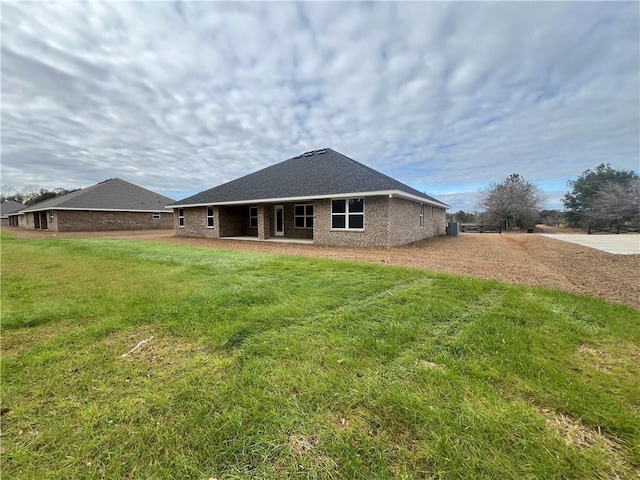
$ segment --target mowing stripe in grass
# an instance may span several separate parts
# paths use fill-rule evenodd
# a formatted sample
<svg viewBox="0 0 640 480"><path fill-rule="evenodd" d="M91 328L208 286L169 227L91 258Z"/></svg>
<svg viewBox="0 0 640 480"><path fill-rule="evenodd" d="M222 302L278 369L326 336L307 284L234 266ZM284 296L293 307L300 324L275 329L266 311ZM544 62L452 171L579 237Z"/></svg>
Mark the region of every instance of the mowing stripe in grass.
<svg viewBox="0 0 640 480"><path fill-rule="evenodd" d="M262 254L258 255L137 241L83 239L18 240L2 234L2 472L10 478L539 478L559 479L634 478L640 465L639 391L640 311L587 297L402 268ZM121 356L143 339L152 339L129 356ZM589 436L589 442L577 442L572 430Z"/></svg>

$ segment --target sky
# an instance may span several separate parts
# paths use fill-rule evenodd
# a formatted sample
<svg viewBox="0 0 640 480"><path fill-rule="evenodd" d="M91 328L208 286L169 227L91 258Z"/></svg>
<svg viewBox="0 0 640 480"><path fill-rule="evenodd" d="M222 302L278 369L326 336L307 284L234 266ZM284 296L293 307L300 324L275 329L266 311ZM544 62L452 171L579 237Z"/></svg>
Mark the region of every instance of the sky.
<svg viewBox="0 0 640 480"><path fill-rule="evenodd" d="M0 184L20 190L26 186L83 188L115 176L178 200L313 149L331 148L451 205L451 211L477 211L480 191L516 172L540 188L547 198L544 208L562 208L561 198L569 189L566 182L604 162L617 169L640 171L640 2L203 2L15 3L1 2L1 144Z"/></svg>

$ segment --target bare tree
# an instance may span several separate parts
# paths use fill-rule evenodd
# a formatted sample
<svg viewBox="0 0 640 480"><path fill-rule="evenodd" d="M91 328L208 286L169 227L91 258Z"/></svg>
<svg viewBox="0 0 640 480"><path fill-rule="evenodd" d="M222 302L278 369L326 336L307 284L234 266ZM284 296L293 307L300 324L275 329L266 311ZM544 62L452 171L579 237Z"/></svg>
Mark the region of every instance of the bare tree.
<svg viewBox="0 0 640 480"><path fill-rule="evenodd" d="M5 185L0 185L0 201L3 202L8 199L13 199L17 192L16 191L13 187Z"/></svg>
<svg viewBox="0 0 640 480"><path fill-rule="evenodd" d="M527 181L518 174L512 174L502 182L492 184L486 189L480 190L480 206L486 209L483 218L492 223L501 223L507 230L514 227L527 228L535 226L538 218L538 211L545 199L539 188Z"/></svg>
<svg viewBox="0 0 640 480"><path fill-rule="evenodd" d="M565 215L564 212L557 210L541 210L539 213L539 218L540 222L548 226L552 226L557 227L564 223L565 219Z"/></svg>
<svg viewBox="0 0 640 480"><path fill-rule="evenodd" d="M612 225L621 224L628 221L640 221L640 178L635 178L620 182L609 181L603 184L594 196L590 205L585 214L585 218L589 224L598 225Z"/></svg>
<svg viewBox="0 0 640 480"><path fill-rule="evenodd" d="M9 200L13 200L27 205L31 205L42 201L51 198L68 193L72 191L59 187L49 190L45 188L30 184L23 186L22 190L16 191L13 187L2 185L0 187L0 193L1 201Z"/></svg>

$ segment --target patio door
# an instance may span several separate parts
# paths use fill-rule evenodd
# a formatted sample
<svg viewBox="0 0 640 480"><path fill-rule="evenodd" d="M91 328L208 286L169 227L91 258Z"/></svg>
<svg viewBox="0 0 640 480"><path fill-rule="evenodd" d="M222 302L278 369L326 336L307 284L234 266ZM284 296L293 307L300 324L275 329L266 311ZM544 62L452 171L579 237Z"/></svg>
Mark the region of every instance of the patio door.
<svg viewBox="0 0 640 480"><path fill-rule="evenodd" d="M275 236L284 236L284 207L285 206L281 205L274 206L275 228Z"/></svg>

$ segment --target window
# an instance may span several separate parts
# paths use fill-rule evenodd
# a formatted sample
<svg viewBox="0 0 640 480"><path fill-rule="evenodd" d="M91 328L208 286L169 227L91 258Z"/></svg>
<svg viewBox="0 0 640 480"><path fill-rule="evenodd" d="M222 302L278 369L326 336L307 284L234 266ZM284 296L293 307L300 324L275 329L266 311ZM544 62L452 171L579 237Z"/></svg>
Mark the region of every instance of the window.
<svg viewBox="0 0 640 480"><path fill-rule="evenodd" d="M364 229L364 198L356 198L354 199L340 199L332 200L332 229L359 230Z"/></svg>
<svg viewBox="0 0 640 480"><path fill-rule="evenodd" d="M258 208L256 207L250 207L249 212L250 227L253 228L257 228L258 226Z"/></svg>
<svg viewBox="0 0 640 480"><path fill-rule="evenodd" d="M296 228L313 228L314 212L314 208L312 204L298 204L294 206L294 224Z"/></svg>
<svg viewBox="0 0 640 480"><path fill-rule="evenodd" d="M425 209L425 205L421 203L420 206L419 227L420 226L421 228L424 227L424 219Z"/></svg>
<svg viewBox="0 0 640 480"><path fill-rule="evenodd" d="M160 212L153 212L153 219L155 220L159 220L161 219L161 215Z"/></svg>
<svg viewBox="0 0 640 480"><path fill-rule="evenodd" d="M54 224L55 222L55 218L54 211L50 211L50 224Z"/></svg>
<svg viewBox="0 0 640 480"><path fill-rule="evenodd" d="M184 227L185 222L184 215L184 209L180 208L179 210L178 208L178 226L180 227Z"/></svg>
<svg viewBox="0 0 640 480"><path fill-rule="evenodd" d="M213 228L214 226L214 209L212 206L208 207L207 208L207 228Z"/></svg>

